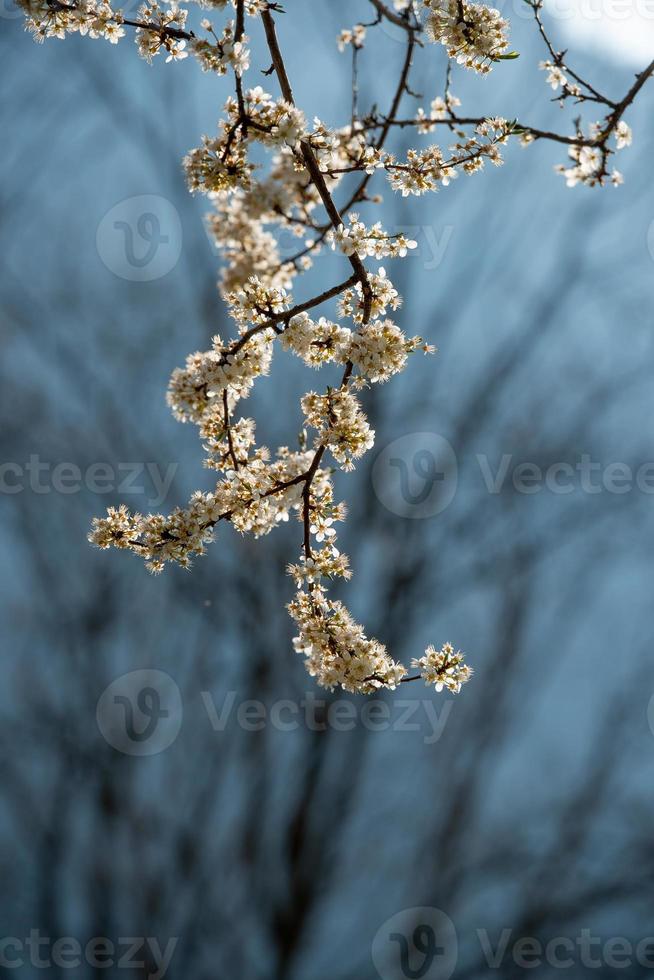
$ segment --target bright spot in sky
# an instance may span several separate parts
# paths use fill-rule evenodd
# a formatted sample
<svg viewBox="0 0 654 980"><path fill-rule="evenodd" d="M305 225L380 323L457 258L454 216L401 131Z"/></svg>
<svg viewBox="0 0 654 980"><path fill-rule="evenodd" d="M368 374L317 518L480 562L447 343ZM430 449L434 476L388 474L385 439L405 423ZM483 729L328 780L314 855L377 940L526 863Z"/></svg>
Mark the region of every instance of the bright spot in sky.
<svg viewBox="0 0 654 980"><path fill-rule="evenodd" d="M654 0L547 0L547 10L550 21L555 20L560 28L561 36L571 45L582 45L598 53L608 55L614 60L637 69L645 67L654 56Z"/></svg>

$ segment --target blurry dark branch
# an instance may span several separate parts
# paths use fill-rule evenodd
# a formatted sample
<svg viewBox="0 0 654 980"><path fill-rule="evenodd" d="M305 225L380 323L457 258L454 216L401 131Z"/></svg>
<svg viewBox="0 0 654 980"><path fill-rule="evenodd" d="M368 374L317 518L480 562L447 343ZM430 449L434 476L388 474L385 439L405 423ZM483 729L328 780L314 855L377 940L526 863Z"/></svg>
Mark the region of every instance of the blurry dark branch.
<svg viewBox="0 0 654 980"><path fill-rule="evenodd" d="M494 624L487 634L497 637L490 662L485 664L486 691L477 690L476 699L484 704L483 712L468 705L468 714L474 714L476 722L470 729L470 740L465 748L466 758L476 760L472 771L465 766L453 777L446 799L441 800L439 817L429 838L423 844L415 870L427 903L440 907L451 907L461 883L459 869L465 858L465 844L484 784L492 775L492 758L508 728L508 706L514 693L508 679L517 671L517 661L526 655L524 640L527 616L533 597L533 583L529 578L532 558L524 558L513 555L500 567L503 585ZM424 855L433 855L433 861L425 861ZM436 784L432 792L438 793Z"/></svg>
<svg viewBox="0 0 654 980"><path fill-rule="evenodd" d="M332 198L309 140L304 139L300 141L301 156L311 179L317 190L332 226L336 230L343 224L343 220ZM269 8L261 13L268 46L283 97L290 105L295 105L293 94L276 33L275 23ZM356 252L347 257L361 287L364 301L363 323L369 322L371 308L372 292L366 267Z"/></svg>
<svg viewBox="0 0 654 980"><path fill-rule="evenodd" d="M413 56L417 41L415 31L404 23L408 33L404 60L397 86L394 93L390 109L385 119L381 125L381 131L375 143L376 150L381 150L384 146L392 125L398 113L404 93L409 91L409 82ZM365 199L367 187L374 174L366 174L349 198L342 210L343 214L348 214L354 205Z"/></svg>
<svg viewBox="0 0 654 980"><path fill-rule="evenodd" d="M324 730L311 732L309 736L308 756L300 787L288 818L284 844L288 877L282 884L279 898L272 912L271 928L277 951L275 980L291 980L293 968L314 918L317 905L328 894L339 867L338 859L342 842L346 841L350 817L356 801L367 745L366 730L361 725L347 735L346 745L342 734L326 724ZM333 695L325 695L326 707L315 710L314 719L316 725L324 724ZM335 767L335 772L328 778L329 765Z"/></svg>

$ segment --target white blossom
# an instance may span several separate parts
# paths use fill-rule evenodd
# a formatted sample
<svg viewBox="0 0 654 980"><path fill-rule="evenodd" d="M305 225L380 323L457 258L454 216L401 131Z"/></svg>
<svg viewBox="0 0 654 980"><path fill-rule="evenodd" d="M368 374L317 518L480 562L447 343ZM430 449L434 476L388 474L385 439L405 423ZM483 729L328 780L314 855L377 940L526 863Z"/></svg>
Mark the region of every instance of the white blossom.
<svg viewBox="0 0 654 980"><path fill-rule="evenodd" d="M441 692L445 688L454 693L459 693L463 684L467 682L474 671L464 663L463 654L459 651L455 652L453 646L449 643L445 643L439 651L432 645L428 646L423 657L412 660L411 665L419 670L427 686L434 685L437 692Z"/></svg>
<svg viewBox="0 0 654 980"><path fill-rule="evenodd" d="M616 144L618 150L631 145L632 141L632 132L627 123L622 120L618 122L615 130Z"/></svg>
<svg viewBox="0 0 654 980"><path fill-rule="evenodd" d="M366 27L360 23L355 25L352 29L343 29L340 33L337 40L338 48L342 53L347 45L351 45L356 48L362 47L366 36Z"/></svg>

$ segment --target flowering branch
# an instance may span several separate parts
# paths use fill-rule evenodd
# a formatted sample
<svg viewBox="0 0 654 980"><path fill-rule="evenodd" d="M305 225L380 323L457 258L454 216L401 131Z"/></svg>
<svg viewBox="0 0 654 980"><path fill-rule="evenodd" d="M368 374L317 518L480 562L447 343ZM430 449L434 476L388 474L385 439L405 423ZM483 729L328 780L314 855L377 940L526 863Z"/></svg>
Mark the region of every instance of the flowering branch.
<svg viewBox="0 0 654 980"><path fill-rule="evenodd" d="M237 335L230 340L215 336L209 350L194 353L172 374L167 399L176 418L197 425L207 466L220 474L213 491L194 493L188 505L167 515L129 513L123 505L94 521L89 539L100 548L114 547L138 553L155 573L172 561L185 568L206 549L220 521L229 521L239 532L262 536L293 516L302 527L299 559L288 568L297 590L288 608L299 630L294 643L319 685L366 693L419 679L439 690L458 692L473 672L450 644L429 648L411 664L418 672L410 675L326 590L331 580L351 578L348 558L337 549L335 525L346 517L345 503L335 501L329 455L342 470L351 470L375 440L357 393L369 385L383 383L404 369L410 354L435 350L418 336L408 337L390 317L402 300L383 267L371 268L369 260L402 258L417 244L401 234L389 234L378 221L367 225L353 209L376 201L367 191L379 174L404 196L420 195L447 185L460 174L475 174L488 162L502 164L502 148L516 135L524 145L543 138L567 145L574 166L563 170L568 183L602 184L607 176L619 184L621 176L607 167L611 154L632 142L624 114L654 70L654 61L642 72L621 101L611 101L572 70L550 42L541 15L541 0L528 0L551 59L541 64L562 105L568 99L604 105L607 117L584 134L576 122L574 134L556 133L502 118L456 114L459 103L450 88L453 63L486 76L498 64L518 57L508 46L508 24L493 7L465 0L370 0L376 19L340 32L338 48L352 47L352 95L347 126L332 129L316 118L310 127L294 98L273 15L283 10L267 0L205 0L215 12L231 8L235 15L217 32L209 19L201 19L202 35L186 28L188 10L147 0L135 20L128 20L106 0L19 0L36 40L75 32L115 43L134 27L140 55L150 62L162 52L170 62L194 56L204 71L233 76L233 96L227 99L215 136L207 136L183 160L190 191L205 193L212 207L208 225L224 258L220 290ZM340 381L320 393L309 390L300 401L305 425L297 451L281 445L273 455L256 441L255 420L233 414L259 377L268 374L276 343L314 369L330 365L340 371ZM358 81L367 35L385 19L405 31L404 54L388 112L382 116L375 107L359 116ZM428 41L444 46L448 59L444 93L410 118L399 114L406 97L418 98L410 85L414 58ZM352 274L305 300L294 302L292 284L326 244L343 256ZM262 27L272 65L263 74L275 75L280 97L243 83L249 67L247 20ZM399 160L386 146L393 132L408 126L421 136L446 126L458 139L445 153L438 145L410 150ZM294 256L282 260L277 234L282 230L304 240ZM314 309L335 301L337 319L315 318ZM266 169L253 161L255 145L271 151ZM341 207L336 202L336 193L351 174L356 176Z"/></svg>

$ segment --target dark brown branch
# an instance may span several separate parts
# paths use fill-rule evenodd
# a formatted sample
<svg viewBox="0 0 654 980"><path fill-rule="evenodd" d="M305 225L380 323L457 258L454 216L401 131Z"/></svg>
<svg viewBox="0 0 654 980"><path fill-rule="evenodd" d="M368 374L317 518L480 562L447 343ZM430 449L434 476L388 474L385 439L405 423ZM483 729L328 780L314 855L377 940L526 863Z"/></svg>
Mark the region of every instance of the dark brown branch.
<svg viewBox="0 0 654 980"><path fill-rule="evenodd" d="M398 119L394 120L382 119L372 119L364 122L364 128L372 129L384 126L396 126L400 128L417 127L426 123L436 126L445 126L451 129L461 126L476 126L481 124L485 121L485 117L458 117L452 114L447 117L436 119ZM598 141L591 137L568 136L554 132L542 130L532 126L517 121L514 129L528 134L537 139L548 140L568 145L587 146L595 145Z"/></svg>
<svg viewBox="0 0 654 980"><path fill-rule="evenodd" d="M245 107L241 74L235 70L235 83L239 113L239 120L241 127L241 131L244 139L247 139L248 123L248 116ZM244 0L237 0L236 11L235 32L234 37L235 43L241 42L244 32Z"/></svg>
<svg viewBox="0 0 654 980"><path fill-rule="evenodd" d="M626 110L633 102L636 96L645 83L654 73L654 58L645 69L636 76L636 80L625 96L615 107L607 121L607 130L605 138L607 138L620 120Z"/></svg>
<svg viewBox="0 0 654 980"><path fill-rule="evenodd" d="M616 105L613 101L604 96L589 83L582 78L564 62L565 52L557 52L554 48L545 29L540 13L542 6L542 0L527 0L533 11L539 32L549 52L554 64L563 69L577 82L585 88L590 95L584 95L583 101L596 101L600 103L612 107Z"/></svg>
<svg viewBox="0 0 654 980"><path fill-rule="evenodd" d="M380 0L369 0L377 11L378 15L384 18L390 22L410 32L414 32L414 28L408 20L389 8Z"/></svg>
<svg viewBox="0 0 654 980"><path fill-rule="evenodd" d="M309 141L301 139L300 146L302 157L310 177L320 196L332 226L336 230L343 224L343 220L332 198ZM275 23L270 10L264 10L261 15L272 60L284 99L291 105L295 104L292 90L276 35ZM364 322L369 321L372 299L372 292L365 267L358 255L352 254L348 259L361 285L364 298Z"/></svg>

